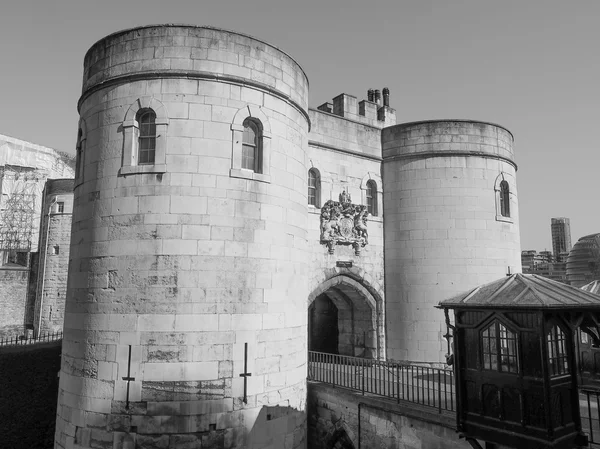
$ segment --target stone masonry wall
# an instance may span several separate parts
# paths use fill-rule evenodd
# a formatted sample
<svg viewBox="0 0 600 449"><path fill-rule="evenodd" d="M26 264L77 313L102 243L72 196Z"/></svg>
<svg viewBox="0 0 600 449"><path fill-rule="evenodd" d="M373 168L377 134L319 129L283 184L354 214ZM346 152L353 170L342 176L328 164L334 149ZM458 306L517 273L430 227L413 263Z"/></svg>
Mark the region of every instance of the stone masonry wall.
<svg viewBox="0 0 600 449"><path fill-rule="evenodd" d="M455 417L451 414L440 415L434 410L429 411L423 408L417 408L370 396L364 396L324 384L310 382L308 386L309 395L308 408L308 444L311 449L325 449L336 447L370 448L395 449L467 449L472 447L463 439L459 439L455 429Z"/></svg>
<svg viewBox="0 0 600 449"><path fill-rule="evenodd" d="M285 448L305 448L307 255L306 240L307 143L306 76L290 57L259 40L216 29L179 26L153 26L117 33L96 44L86 56L84 93L79 107L86 138L80 177L76 180L70 262L57 419L56 448ZM124 120L130 108L142 108L155 107L164 145L164 165L123 167L123 147L132 124ZM264 131L262 174L234 166L241 149L241 125L246 116L260 120Z"/></svg>
<svg viewBox="0 0 600 449"><path fill-rule="evenodd" d="M333 285L336 292L330 295L335 303L338 296L337 306L340 311L340 326L348 327L358 345L356 353L341 352L346 355L366 356L363 346L366 333L373 332L378 335L380 342L374 345L371 357L383 357L385 353L383 321L384 305L383 278L383 220L380 129L316 110L310 110L311 128L308 153L309 167L317 169L320 174L321 195L319 207L329 200L338 201L340 193L344 190L351 194L353 203L366 205L366 181L373 179L378 187L378 216L369 215L367 225L370 242L356 255L351 245L337 245L333 254L329 254L326 245L320 243L320 208L309 206L308 237L310 253L309 292L315 292L329 279L336 278L356 280L360 286L371 288L360 292L351 286L347 286L348 295ZM352 262L352 268L335 267L338 261ZM347 324L342 321L344 314L353 317ZM317 296L310 294L308 307ZM347 330L340 328L340 334ZM370 302L364 297L369 296Z"/></svg>
<svg viewBox="0 0 600 449"><path fill-rule="evenodd" d="M388 345L388 358L424 362L443 362L448 349L445 339L446 325L442 311L434 308L440 301L506 275L508 271L519 272L521 268L517 192L512 136L508 130L496 125L469 121L449 120L402 124L383 130L383 163L386 258L385 263ZM505 179L510 185L510 217L500 216L499 185Z"/></svg>
<svg viewBox="0 0 600 449"><path fill-rule="evenodd" d="M60 331L63 327L65 302L67 287L68 267L70 247L73 203L73 193L65 193L57 194L53 192L47 195L44 202L40 240L40 252L35 313L34 318L34 329L39 333ZM59 212L54 201L63 203L64 207L63 212ZM72 186L72 179L69 184ZM47 215L50 209L50 216Z"/></svg>
<svg viewBox="0 0 600 449"><path fill-rule="evenodd" d="M21 269L0 269L0 337L14 337L23 334L26 304L28 272L27 268Z"/></svg>

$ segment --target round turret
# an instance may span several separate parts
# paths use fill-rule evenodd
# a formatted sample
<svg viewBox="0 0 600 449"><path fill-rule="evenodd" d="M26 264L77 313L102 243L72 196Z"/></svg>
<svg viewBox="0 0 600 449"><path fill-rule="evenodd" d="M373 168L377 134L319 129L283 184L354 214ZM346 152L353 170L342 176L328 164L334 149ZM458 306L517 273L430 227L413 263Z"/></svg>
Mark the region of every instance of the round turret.
<svg viewBox="0 0 600 449"><path fill-rule="evenodd" d="M140 447L182 448L301 447L305 446L307 249L306 244L306 145L309 125L307 110L308 81L300 66L284 52L262 41L236 33L209 27L158 25L132 29L110 35L92 46L85 58L77 149L78 156L55 448L110 447L114 449Z"/></svg>
<svg viewBox="0 0 600 449"><path fill-rule="evenodd" d="M388 358L424 362L444 361L448 348L444 336L446 329L443 313L433 308L442 300L521 269L517 194L512 134L504 128L493 124L463 120L437 120L402 124L385 128L382 135L383 151L384 213L387 344Z"/></svg>

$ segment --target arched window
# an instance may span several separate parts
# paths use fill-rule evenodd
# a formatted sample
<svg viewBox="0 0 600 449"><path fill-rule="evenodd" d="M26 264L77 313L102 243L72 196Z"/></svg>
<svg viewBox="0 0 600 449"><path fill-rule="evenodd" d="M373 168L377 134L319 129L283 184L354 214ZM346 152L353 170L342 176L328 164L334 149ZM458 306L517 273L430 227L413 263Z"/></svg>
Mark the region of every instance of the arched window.
<svg viewBox="0 0 600 449"><path fill-rule="evenodd" d="M246 118L243 123L244 131L243 129L242 144L242 168L254 171L255 172L260 173L261 165L261 150L262 140L260 123L254 119Z"/></svg>
<svg viewBox="0 0 600 449"><path fill-rule="evenodd" d="M547 336L548 352L550 371L550 376L556 376L569 373L567 347L567 343L565 334L561 328L557 325L554 325Z"/></svg>
<svg viewBox="0 0 600 449"><path fill-rule="evenodd" d="M366 189L367 211L373 216L377 216L377 186L374 180L370 180L367 182Z"/></svg>
<svg viewBox="0 0 600 449"><path fill-rule="evenodd" d="M308 204L318 208L320 205L320 178L319 174L317 170L313 168L308 171Z"/></svg>
<svg viewBox="0 0 600 449"><path fill-rule="evenodd" d="M160 101L153 97L143 96L134 101L129 108L122 123L123 131L123 164L120 170L121 175L148 173L166 173L166 152L169 120L166 108Z"/></svg>
<svg viewBox="0 0 600 449"><path fill-rule="evenodd" d="M483 369L512 373L518 373L517 354L517 335L499 322L495 321L490 326L483 330L481 336Z"/></svg>
<svg viewBox="0 0 600 449"><path fill-rule="evenodd" d="M272 137L269 120L260 106L248 104L237 111L230 126L232 133L232 153L230 175L232 177L252 180L267 183L271 182L270 173L271 141Z"/></svg>
<svg viewBox="0 0 600 449"><path fill-rule="evenodd" d="M139 111L136 118L139 127L138 144L138 165L149 164L154 164L155 160L156 140L156 113L151 109L146 108Z"/></svg>
<svg viewBox="0 0 600 449"><path fill-rule="evenodd" d="M500 212L502 216L506 217L510 217L510 196L509 185L507 181L503 180L500 184Z"/></svg>

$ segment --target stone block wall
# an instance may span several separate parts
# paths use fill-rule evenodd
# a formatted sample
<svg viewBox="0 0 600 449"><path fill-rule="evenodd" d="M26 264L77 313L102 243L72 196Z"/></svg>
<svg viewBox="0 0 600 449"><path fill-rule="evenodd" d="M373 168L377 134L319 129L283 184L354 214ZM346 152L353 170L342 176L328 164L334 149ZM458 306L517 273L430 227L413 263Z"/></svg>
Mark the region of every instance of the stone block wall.
<svg viewBox="0 0 600 449"><path fill-rule="evenodd" d="M42 209L38 264L36 286L36 300L34 318L33 322L35 334L42 334L46 332L55 332L63 330L65 302L67 287L68 267L70 247L73 203L73 179L61 179L57 180L48 180L45 188Z"/></svg>
<svg viewBox="0 0 600 449"><path fill-rule="evenodd" d="M308 444L311 449L327 449L333 447L376 448L403 449L467 449L472 447L463 439L459 439L455 429L455 417L451 414L438 414L435 409L430 410L414 407L409 404L401 404L371 396L365 396L324 384L309 382L308 387L309 394L308 409Z"/></svg>
<svg viewBox="0 0 600 449"><path fill-rule="evenodd" d="M80 170L76 182L56 438L56 448L89 447L239 448L244 447L300 448L305 446L307 247L307 118L306 77L293 59L269 45L246 36L215 29L178 26L154 26L113 34L93 47L86 57L84 91L80 104ZM162 162L148 165L125 164L124 148L136 144L130 133L138 110L151 107L157 114L157 159L162 150ZM242 124L245 118L260 120L263 132L263 165L260 173L235 166L241 152Z"/></svg>
<svg viewBox="0 0 600 449"><path fill-rule="evenodd" d="M442 311L434 308L440 301L480 285L521 270L517 187L512 133L497 125L470 121L446 120L402 124L382 130L383 160L385 236L386 250L385 256L388 346L388 357L392 359L425 362L443 361L448 349L445 339L446 325ZM505 180L510 186L510 217L503 217L500 210L500 183Z"/></svg>
<svg viewBox="0 0 600 449"><path fill-rule="evenodd" d="M379 357L385 357L385 342L383 324L384 315L383 266L383 216L381 168L381 129L317 110L310 110L311 126L308 151L309 167L318 170L321 190L319 207L329 200L338 201L340 193L344 190L352 196L352 203L367 205L366 195L367 181L372 180L377 184L378 212L376 216L369 215L367 223L368 233L368 243L357 255L351 245L336 245L333 254L329 254L326 245L320 242L321 228L321 208L309 206L308 225L308 243L310 252L309 299L308 306L317 297L311 293L317 292L329 294L339 311L340 338L344 337L344 342L340 341L340 353L344 355ZM353 286L344 283L346 291L338 284L330 286L333 290L323 290L324 283L333 278L355 281L363 289L359 291ZM351 268L336 266L338 261L353 263Z"/></svg>
<svg viewBox="0 0 600 449"><path fill-rule="evenodd" d="M23 334L24 330L25 322L27 291L28 273L28 268L0 268L0 337L15 337Z"/></svg>

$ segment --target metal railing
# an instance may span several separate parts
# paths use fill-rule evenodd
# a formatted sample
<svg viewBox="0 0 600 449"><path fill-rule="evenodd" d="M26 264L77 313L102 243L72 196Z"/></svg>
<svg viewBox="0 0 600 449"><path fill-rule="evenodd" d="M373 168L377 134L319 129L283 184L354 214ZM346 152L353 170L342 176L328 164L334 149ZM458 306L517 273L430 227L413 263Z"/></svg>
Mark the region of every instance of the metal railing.
<svg viewBox="0 0 600 449"><path fill-rule="evenodd" d="M454 374L452 370L441 369L395 362L391 362L308 351L308 379L360 392L364 394L371 394L396 400L397 402L404 401L437 408L439 413L443 411L454 411L456 398L454 388Z"/></svg>
<svg viewBox="0 0 600 449"><path fill-rule="evenodd" d="M13 346L30 345L40 343L55 341L59 340L63 338L63 331L56 331L42 334L36 338L27 338L27 336L23 336L8 337L0 338L0 347L5 346Z"/></svg>

